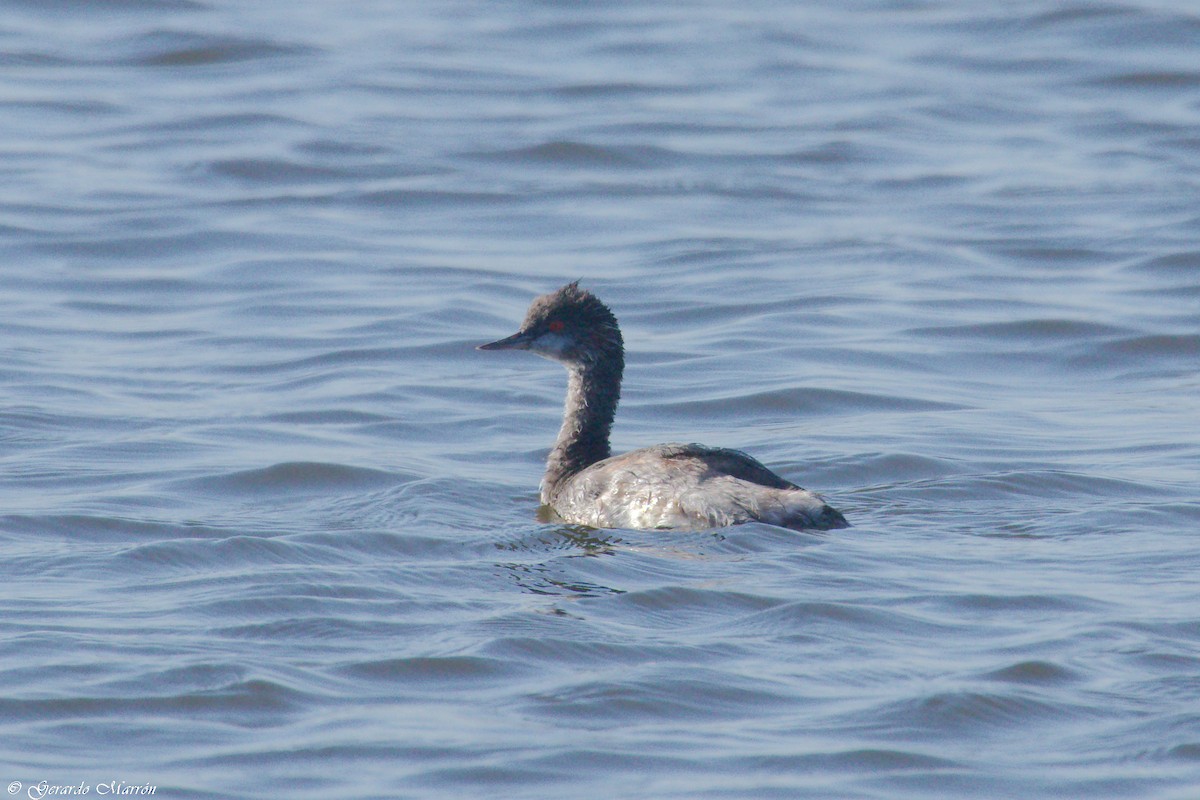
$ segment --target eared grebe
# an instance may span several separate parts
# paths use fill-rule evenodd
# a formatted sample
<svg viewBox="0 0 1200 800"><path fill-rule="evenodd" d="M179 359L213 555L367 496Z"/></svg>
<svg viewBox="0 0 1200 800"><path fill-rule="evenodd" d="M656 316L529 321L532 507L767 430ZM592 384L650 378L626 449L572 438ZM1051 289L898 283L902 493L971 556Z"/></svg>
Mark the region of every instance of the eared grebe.
<svg viewBox="0 0 1200 800"><path fill-rule="evenodd" d="M663 444L610 457L610 431L619 397L624 364L623 341L615 316L600 300L574 282L534 300L517 334L479 347L483 350L525 349L565 365L569 376L563 423L548 460L541 486L541 501L566 522L600 528L667 529L699 529L719 527L756 520L793 529L848 527L846 519L819 496L788 482L742 451L691 444Z"/></svg>

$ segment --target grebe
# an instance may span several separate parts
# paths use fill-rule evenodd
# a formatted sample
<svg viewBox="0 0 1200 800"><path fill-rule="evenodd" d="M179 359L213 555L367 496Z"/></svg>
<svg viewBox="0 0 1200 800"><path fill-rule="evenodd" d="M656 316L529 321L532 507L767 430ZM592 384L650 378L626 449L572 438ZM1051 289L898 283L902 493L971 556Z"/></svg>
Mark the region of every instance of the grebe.
<svg viewBox="0 0 1200 800"><path fill-rule="evenodd" d="M526 350L563 364L569 375L563 423L548 457L539 499L565 522L599 528L666 529L696 530L731 525L755 520L792 529L828 529L848 527L845 517L816 494L787 481L742 451L691 444L662 444L611 457L610 432L619 398L624 362L623 340L615 316L596 296L578 286L578 280L533 301L517 334L477 347L481 350Z"/></svg>

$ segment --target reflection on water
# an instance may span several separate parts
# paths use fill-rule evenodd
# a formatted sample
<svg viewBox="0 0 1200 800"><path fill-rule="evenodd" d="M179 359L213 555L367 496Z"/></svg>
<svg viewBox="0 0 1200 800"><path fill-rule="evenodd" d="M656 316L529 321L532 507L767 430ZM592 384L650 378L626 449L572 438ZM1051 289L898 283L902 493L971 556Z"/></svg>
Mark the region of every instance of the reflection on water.
<svg viewBox="0 0 1200 800"><path fill-rule="evenodd" d="M572 570L566 560L583 557L613 556L622 543L617 532L593 529L585 526L561 524L550 528L541 528L536 535L523 537L518 541L495 542L495 548L505 551L528 554L537 560L515 563L498 564L523 591L545 595L562 595L582 597L614 593L621 593L621 589L565 578ZM543 506L538 510L540 514L549 507Z"/></svg>

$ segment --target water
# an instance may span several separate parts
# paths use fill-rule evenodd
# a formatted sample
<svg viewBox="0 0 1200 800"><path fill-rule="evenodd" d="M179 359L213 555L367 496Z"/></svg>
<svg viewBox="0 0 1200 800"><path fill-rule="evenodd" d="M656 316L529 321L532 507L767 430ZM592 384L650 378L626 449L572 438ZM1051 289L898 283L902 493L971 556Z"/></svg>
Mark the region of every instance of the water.
<svg viewBox="0 0 1200 800"><path fill-rule="evenodd" d="M1199 378L1200 17L1191 2L728 4L373 3L7 1L0 26L0 353L0 777L19 797L79 784L93 795L152 785L159 797L1063 798L1193 798L1200 795ZM560 528L534 518L541 461L556 430L565 380L559 367L523 354L476 353L472 346L511 333L532 296L579 277L613 307L624 327L630 361L615 449L681 439L743 448L845 511L855 528L810 535L757 526L683 535Z"/></svg>

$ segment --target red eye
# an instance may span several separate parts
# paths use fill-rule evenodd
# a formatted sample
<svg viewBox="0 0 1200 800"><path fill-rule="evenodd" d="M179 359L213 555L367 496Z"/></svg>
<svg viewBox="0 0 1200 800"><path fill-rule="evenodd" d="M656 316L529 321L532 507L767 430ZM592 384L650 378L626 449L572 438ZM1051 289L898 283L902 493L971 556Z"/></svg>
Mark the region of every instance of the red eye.
<svg viewBox="0 0 1200 800"><path fill-rule="evenodd" d="M550 332L557 333L561 332L565 326L564 322L560 320L553 320L548 323L547 327Z"/></svg>

